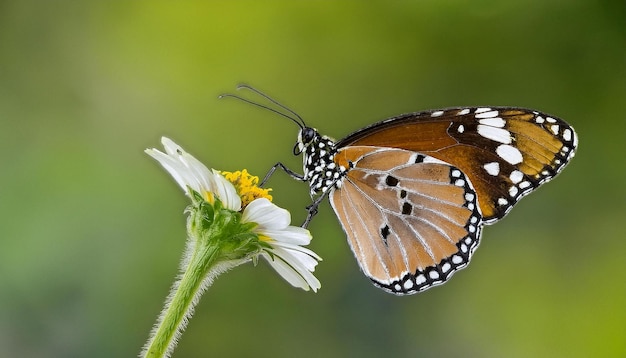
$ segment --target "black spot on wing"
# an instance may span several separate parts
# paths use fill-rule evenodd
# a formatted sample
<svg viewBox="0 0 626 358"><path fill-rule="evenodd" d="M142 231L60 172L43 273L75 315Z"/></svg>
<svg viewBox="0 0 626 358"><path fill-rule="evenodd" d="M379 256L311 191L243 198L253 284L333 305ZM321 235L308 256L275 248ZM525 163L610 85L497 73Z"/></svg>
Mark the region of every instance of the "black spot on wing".
<svg viewBox="0 0 626 358"><path fill-rule="evenodd" d="M387 239L390 233L390 229L388 225L383 226L380 231L382 239L386 247L387 245Z"/></svg>
<svg viewBox="0 0 626 358"><path fill-rule="evenodd" d="M399 182L398 179L390 175L388 175L385 180L385 183L390 186L393 187L395 187L398 183Z"/></svg>

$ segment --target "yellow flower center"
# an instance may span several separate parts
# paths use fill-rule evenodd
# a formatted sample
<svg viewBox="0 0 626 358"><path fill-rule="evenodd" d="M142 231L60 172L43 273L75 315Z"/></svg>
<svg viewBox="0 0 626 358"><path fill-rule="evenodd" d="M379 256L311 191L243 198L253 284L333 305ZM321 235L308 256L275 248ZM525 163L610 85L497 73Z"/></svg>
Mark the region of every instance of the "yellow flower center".
<svg viewBox="0 0 626 358"><path fill-rule="evenodd" d="M266 198L272 202L272 196L268 193L273 189L266 189L258 187L259 178L248 173L245 168L241 171L229 172L225 171L221 171L220 174L233 184L241 198L242 202L242 209L246 207L249 203L258 198Z"/></svg>

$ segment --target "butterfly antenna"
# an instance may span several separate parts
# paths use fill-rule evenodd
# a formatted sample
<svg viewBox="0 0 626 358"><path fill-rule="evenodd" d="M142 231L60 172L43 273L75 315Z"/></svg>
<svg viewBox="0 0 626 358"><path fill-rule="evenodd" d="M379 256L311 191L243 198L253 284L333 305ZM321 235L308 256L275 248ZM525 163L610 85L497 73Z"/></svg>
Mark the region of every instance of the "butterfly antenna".
<svg viewBox="0 0 626 358"><path fill-rule="evenodd" d="M236 95L230 94L223 94L217 97L220 99L225 98L232 98L237 99L250 104L264 109L289 119L298 125L301 129L305 127L300 123L297 119L290 116L277 110L265 105L249 100ZM301 120L299 116L297 117Z"/></svg>
<svg viewBox="0 0 626 358"><path fill-rule="evenodd" d="M274 104L287 111L299 119L301 126L301 128L306 126L306 124L300 115L299 115L288 107L275 100L266 94L255 88L246 84L241 84L237 86L237 90L244 89L246 89L252 91L268 100Z"/></svg>

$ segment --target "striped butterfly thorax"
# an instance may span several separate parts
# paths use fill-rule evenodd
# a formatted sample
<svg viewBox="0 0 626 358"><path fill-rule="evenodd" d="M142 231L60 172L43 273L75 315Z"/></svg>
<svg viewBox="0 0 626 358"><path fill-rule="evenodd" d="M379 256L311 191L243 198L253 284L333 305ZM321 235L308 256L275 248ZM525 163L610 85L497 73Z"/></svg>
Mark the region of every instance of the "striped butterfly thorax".
<svg viewBox="0 0 626 358"><path fill-rule="evenodd" d="M303 154L303 175L296 174L279 163L273 169L279 166L299 180L308 181L312 198L316 198L312 210L326 194L348 238L351 248L363 272L378 287L398 295L413 294L445 282L458 270L467 266L479 242L482 225L494 223L504 217L520 199L557 175L574 155L577 145L577 137L574 129L561 119L534 110L506 107L473 108L463 107L406 114L373 124L336 141L305 125L301 118L293 119L301 128L293 154Z"/></svg>

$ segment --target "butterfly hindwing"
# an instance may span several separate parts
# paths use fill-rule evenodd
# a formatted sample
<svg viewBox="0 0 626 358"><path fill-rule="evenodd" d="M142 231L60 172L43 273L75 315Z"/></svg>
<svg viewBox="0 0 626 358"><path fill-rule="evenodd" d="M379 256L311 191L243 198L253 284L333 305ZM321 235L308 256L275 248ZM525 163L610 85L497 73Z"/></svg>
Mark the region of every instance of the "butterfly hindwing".
<svg viewBox="0 0 626 358"><path fill-rule="evenodd" d="M473 252L478 245L482 219L475 192L470 181L458 168L435 158L411 151L391 148L351 146L340 150L335 157L335 163L351 167L340 186L330 193L330 201L349 239L350 245L364 273L379 287L396 294L406 294L415 293L444 282L457 270L467 265Z"/></svg>
<svg viewBox="0 0 626 358"><path fill-rule="evenodd" d="M532 110L516 108L493 107L489 108L456 108L408 114L388 119L355 132L337 143L338 148L354 146L374 146L404 149L425 154L451 164L458 168L468 177L477 193L484 223L492 223L504 217L518 200L558 174L574 155L577 145L577 137L572 127L561 119Z"/></svg>

